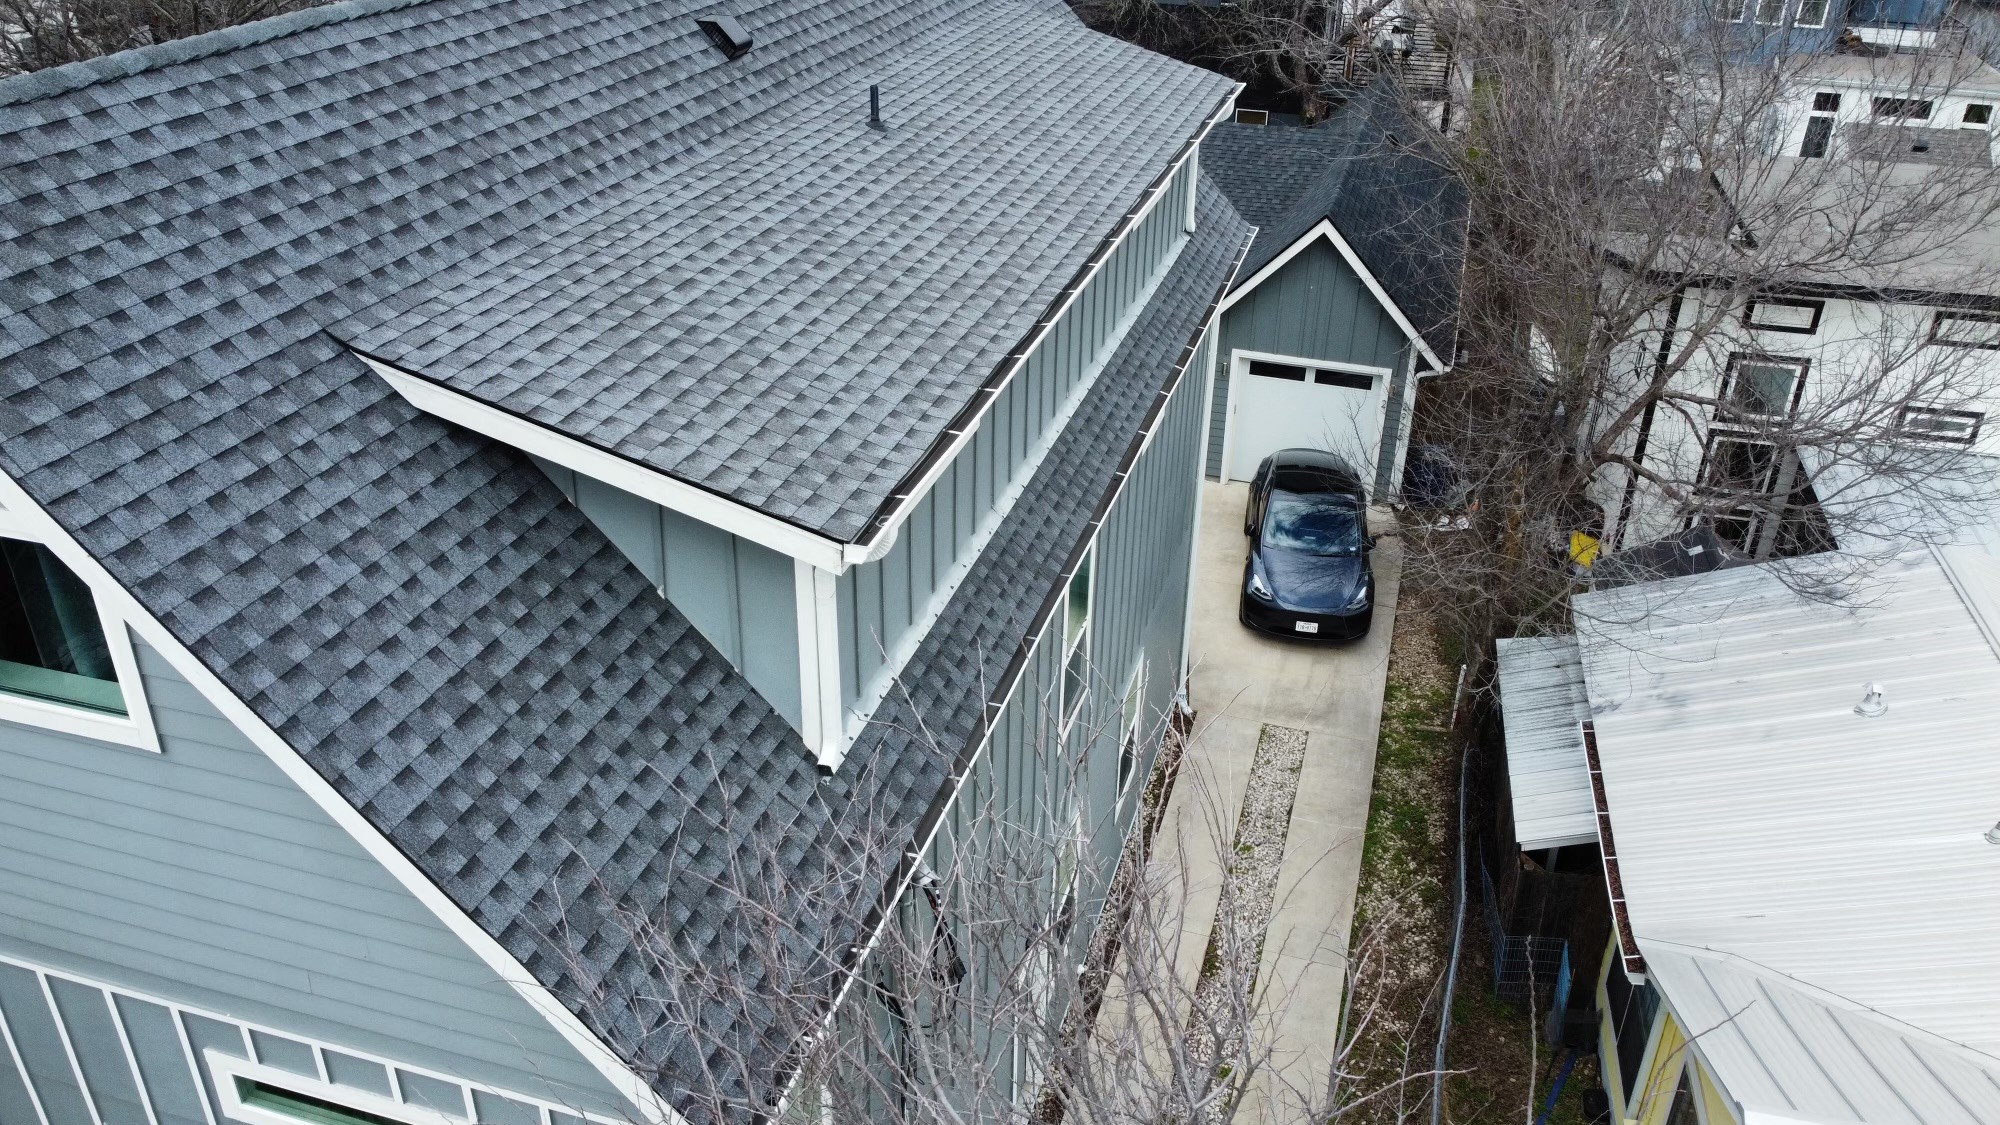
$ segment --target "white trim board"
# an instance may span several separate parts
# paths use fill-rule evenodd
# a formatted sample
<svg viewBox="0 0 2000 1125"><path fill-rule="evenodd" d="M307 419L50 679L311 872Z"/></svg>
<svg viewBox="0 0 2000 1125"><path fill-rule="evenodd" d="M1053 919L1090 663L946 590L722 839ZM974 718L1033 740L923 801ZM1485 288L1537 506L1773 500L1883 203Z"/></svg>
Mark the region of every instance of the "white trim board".
<svg viewBox="0 0 2000 1125"><path fill-rule="evenodd" d="M596 479L638 497L799 560L840 573L850 562L843 544L570 437L355 350L355 354L415 408Z"/></svg>
<svg viewBox="0 0 2000 1125"><path fill-rule="evenodd" d="M1426 374L1443 372L1446 366L1400 308L1390 297L1330 220L1323 219L1248 279L1237 286L1223 299L1221 310L1225 312L1246 297L1318 238L1325 238L1357 274L1371 294L1428 362L1432 370Z"/></svg>
<svg viewBox="0 0 2000 1125"><path fill-rule="evenodd" d="M685 1120L656 1094L543 985L347 801L186 646L67 533L8 475L0 472L0 502L13 512L38 512L55 533L45 541L91 585L142 640L151 646L339 825L553 1027L618 1091L651 1121L665 1125L685 1125Z"/></svg>
<svg viewBox="0 0 2000 1125"><path fill-rule="evenodd" d="M31 502L23 503L0 489L0 536L44 545L89 586L127 712L122 715L0 692L0 720L139 750L159 753L161 749L124 617L113 608L117 586L67 535L53 519Z"/></svg>

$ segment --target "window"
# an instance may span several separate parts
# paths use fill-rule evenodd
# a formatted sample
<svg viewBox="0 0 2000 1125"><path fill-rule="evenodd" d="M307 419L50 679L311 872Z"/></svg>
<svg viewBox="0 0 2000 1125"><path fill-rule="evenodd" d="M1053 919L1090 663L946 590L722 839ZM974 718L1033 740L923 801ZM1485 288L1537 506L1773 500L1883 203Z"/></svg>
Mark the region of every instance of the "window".
<svg viewBox="0 0 2000 1125"><path fill-rule="evenodd" d="M1257 360L1252 360L1249 364L1249 371L1252 375L1294 381L1307 381L1309 373L1307 367Z"/></svg>
<svg viewBox="0 0 2000 1125"><path fill-rule="evenodd" d="M1355 372L1314 369L1314 383L1321 385L1338 386L1361 390L1371 390L1374 385L1374 377L1369 374Z"/></svg>
<svg viewBox="0 0 2000 1125"><path fill-rule="evenodd" d="M1933 110L1933 103L1926 99L1875 97L1873 101L1872 111L1874 116L1880 118L1884 117L1902 120L1921 120L1930 118Z"/></svg>
<svg viewBox="0 0 2000 1125"><path fill-rule="evenodd" d="M1144 728L1143 704L1144 663L1135 670L1125 696L1122 710L1123 734L1121 739L1117 778L1117 810L1122 814L1136 774L1143 747Z"/></svg>
<svg viewBox="0 0 2000 1125"><path fill-rule="evenodd" d="M102 623L88 585L42 544L0 537L0 692L122 716L127 710Z"/></svg>
<svg viewBox="0 0 2000 1125"><path fill-rule="evenodd" d="M1701 476L1704 486L1716 493L1727 495L1763 495L1769 490L1776 462L1775 447L1769 443L1718 435L1710 440Z"/></svg>
<svg viewBox="0 0 2000 1125"><path fill-rule="evenodd" d="M1824 113L1834 113L1839 110L1841 102L1841 95L1837 92L1820 91L1815 93L1812 108L1815 112Z"/></svg>
<svg viewBox="0 0 2000 1125"><path fill-rule="evenodd" d="M1966 125L1983 126L1990 124L1993 106L1989 104L1972 104L1965 107L1962 117L1962 123Z"/></svg>
<svg viewBox="0 0 2000 1125"><path fill-rule="evenodd" d="M1819 28L1825 26L1828 5L1827 0L1801 0L1797 9L1794 22L1796 26L1808 28Z"/></svg>
<svg viewBox="0 0 2000 1125"><path fill-rule="evenodd" d="M1971 411L1941 409L1916 406L1905 406L1899 410L1897 422L1898 435L1959 444L1971 444L1976 440L1984 414Z"/></svg>
<svg viewBox="0 0 2000 1125"><path fill-rule="evenodd" d="M1652 1027L1658 1007L1658 997L1649 982L1634 984L1627 976L1615 957L1606 957L1607 973L1605 982L1608 1016L1612 1027L1624 1100L1629 1104L1634 1094L1638 1073L1650 1040Z"/></svg>
<svg viewBox="0 0 2000 1125"><path fill-rule="evenodd" d="M1802 359L1756 356L1740 354L1732 356L1722 396L1723 407L1717 411L1720 417L1740 421L1788 416L1792 412L1802 387L1807 361Z"/></svg>
<svg viewBox="0 0 2000 1125"><path fill-rule="evenodd" d="M1090 628L1094 548L1086 551L1071 579L1067 590L1064 621L1064 668L1062 676L1061 715L1065 731L1081 707L1088 686L1089 664L1089 629Z"/></svg>
<svg viewBox="0 0 2000 1125"><path fill-rule="evenodd" d="M1940 311L1935 315L1930 336L1930 342L1946 346L2000 350L2000 314L1947 312Z"/></svg>
<svg viewBox="0 0 2000 1125"><path fill-rule="evenodd" d="M1756 23L1764 25L1777 25L1782 22L1787 0L1755 0L1756 6Z"/></svg>
<svg viewBox="0 0 2000 1125"><path fill-rule="evenodd" d="M244 1107L262 1111L312 1125L407 1125L407 1123L375 1113L348 1107L307 1094L278 1087L268 1083L237 1076L235 1080L239 1103Z"/></svg>
<svg viewBox="0 0 2000 1125"><path fill-rule="evenodd" d="M1746 308L1745 319L1747 325L1756 329L1808 334L1816 332L1824 307L1823 302L1785 299L1765 299L1751 301Z"/></svg>
<svg viewBox="0 0 2000 1125"><path fill-rule="evenodd" d="M1257 109L1238 108L1235 112L1235 122L1239 124L1263 126L1268 124L1268 111Z"/></svg>
<svg viewBox="0 0 2000 1125"><path fill-rule="evenodd" d="M1799 154L1803 158L1824 158L1829 150L1834 121L1833 117L1816 115L1809 118Z"/></svg>
<svg viewBox="0 0 2000 1125"><path fill-rule="evenodd" d="M1664 1125L1700 1125L1693 1085L1692 1065L1691 1062L1683 1069Z"/></svg>

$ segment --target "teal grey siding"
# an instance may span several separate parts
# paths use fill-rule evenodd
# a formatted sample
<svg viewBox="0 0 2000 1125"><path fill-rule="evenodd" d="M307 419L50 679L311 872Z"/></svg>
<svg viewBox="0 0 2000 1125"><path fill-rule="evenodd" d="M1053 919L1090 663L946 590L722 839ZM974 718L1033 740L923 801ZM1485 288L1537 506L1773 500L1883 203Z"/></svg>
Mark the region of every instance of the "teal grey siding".
<svg viewBox="0 0 2000 1125"><path fill-rule="evenodd" d="M913 512L892 550L879 561L851 568L839 580L841 678L843 707L863 706L882 685L888 666L937 598L949 593L956 569L968 564L984 534L1006 514L1000 502L1014 483L1032 471L1032 460L1067 402L1091 381L1186 240L1185 223L1196 174L1185 165L1155 206L1111 256L1030 355L1019 374L1003 389L969 444L960 451Z"/></svg>
<svg viewBox="0 0 2000 1125"><path fill-rule="evenodd" d="M949 870L954 843L971 839L977 821L996 813L1007 824L1053 832L1059 808L1073 801L1093 843L1079 900L1080 920L1093 917L1139 803L1133 799L1118 810L1118 760L1123 727L1119 714L1132 673L1144 663L1146 678L1141 714L1143 756L1135 773L1135 787L1148 774L1179 690L1205 412L1199 357L1158 420L1156 431L1101 525L1093 545L1095 585L1090 618L1091 654L1090 693L1066 747L1058 744L1055 693L1062 666L1062 626L1060 612L1047 623L983 753L975 763L928 857L936 870Z"/></svg>
<svg viewBox="0 0 2000 1125"><path fill-rule="evenodd" d="M484 1086L272 1032L231 1017L149 997L28 962L0 959L0 1024L9 1033L0 1042L0 1121L10 1125L93 1125L203 1125L228 1123L206 1058L210 1052L252 1062L331 1087L336 1100L341 1088L466 1117L469 1097L473 1120L485 1125L542 1125L543 1111L578 1107ZM554 1112L549 1125L578 1125L574 1115Z"/></svg>
<svg viewBox="0 0 2000 1125"><path fill-rule="evenodd" d="M237 1016L305 1036L510 1089L609 1110L620 1103L601 1075L155 652L139 644L139 666L164 752L155 755L0 722L0 954ZM12 1024L19 983L0 978L0 1002ZM11 1125L8 1079L0 1072L0 1119ZM107 1097L118 1096L118 1077L105 1077Z"/></svg>
<svg viewBox="0 0 2000 1125"><path fill-rule="evenodd" d="M1402 374L1408 338L1331 244L1319 237L1222 314L1205 470L1210 478L1219 478L1232 350L1242 350L1387 368ZM1384 424L1385 447L1393 448L1393 424ZM1392 396L1399 381L1392 381Z"/></svg>
<svg viewBox="0 0 2000 1125"><path fill-rule="evenodd" d="M796 729L803 723L797 631L796 591L793 561L786 555L673 511L582 474L535 457L543 471Z"/></svg>

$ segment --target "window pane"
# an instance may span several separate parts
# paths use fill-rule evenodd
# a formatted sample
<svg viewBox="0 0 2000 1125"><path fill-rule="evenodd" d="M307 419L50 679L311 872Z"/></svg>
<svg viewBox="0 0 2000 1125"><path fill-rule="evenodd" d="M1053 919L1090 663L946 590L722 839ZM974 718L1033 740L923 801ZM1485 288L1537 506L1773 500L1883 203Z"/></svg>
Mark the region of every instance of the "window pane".
<svg viewBox="0 0 2000 1125"><path fill-rule="evenodd" d="M1988 314L1939 312L1934 320L1931 338L1932 342L1952 346L2000 349L2000 316Z"/></svg>
<svg viewBox="0 0 2000 1125"><path fill-rule="evenodd" d="M1812 330L1821 308L1816 304L1806 302L1756 301L1750 307L1750 322L1753 327L1765 327L1808 331ZM1811 132L1810 127L1808 135L1810 141Z"/></svg>
<svg viewBox="0 0 2000 1125"><path fill-rule="evenodd" d="M245 1106L255 1107L276 1115L293 1118L310 1125L404 1125L393 1119L372 1113L354 1109L304 1094L238 1078L237 1083L241 1100Z"/></svg>
<svg viewBox="0 0 2000 1125"><path fill-rule="evenodd" d="M1828 5L1826 0L1801 0L1795 20L1796 25L1807 27L1819 27L1824 25Z"/></svg>
<svg viewBox="0 0 2000 1125"><path fill-rule="evenodd" d="M1962 119L1965 124L1985 125L1991 122L1992 104L1972 104L1965 108Z"/></svg>
<svg viewBox="0 0 2000 1125"><path fill-rule="evenodd" d="M1824 116L1815 116L1808 121L1806 131L1799 155L1805 158L1824 158L1829 148L1834 119Z"/></svg>
<svg viewBox="0 0 2000 1125"><path fill-rule="evenodd" d="M1774 25L1781 22L1785 6L1785 0L1757 0L1757 22L1761 24Z"/></svg>
<svg viewBox="0 0 2000 1125"><path fill-rule="evenodd" d="M1789 413L1798 372L1797 367L1787 364L1747 361L1740 361L1731 380L1728 402L1735 412L1750 415L1775 416Z"/></svg>
<svg viewBox="0 0 2000 1125"><path fill-rule="evenodd" d="M1813 108L1815 111L1830 113L1839 111L1842 96L1837 92L1830 92L1822 91L1814 94Z"/></svg>
<svg viewBox="0 0 2000 1125"><path fill-rule="evenodd" d="M122 714L124 702L95 605L87 585L42 544L0 538L0 691Z"/></svg>
<svg viewBox="0 0 2000 1125"><path fill-rule="evenodd" d="M1254 375L1296 381L1305 381L1308 373L1305 367L1262 361L1250 361L1249 372Z"/></svg>
<svg viewBox="0 0 2000 1125"><path fill-rule="evenodd" d="M1073 648L1081 637L1089 616L1090 577L1094 551L1085 553L1069 585L1067 597L1067 609L1065 629L1065 648Z"/></svg>
<svg viewBox="0 0 2000 1125"><path fill-rule="evenodd" d="M1932 113L1932 104L1929 100L1919 99L1879 97L1873 99L1873 114L1878 117L1888 117L1902 119L1927 119Z"/></svg>
<svg viewBox="0 0 2000 1125"><path fill-rule="evenodd" d="M1970 443L1976 438L1983 415L1977 412L1913 407L1905 407L1899 412L1898 430L1905 435L1959 443Z"/></svg>

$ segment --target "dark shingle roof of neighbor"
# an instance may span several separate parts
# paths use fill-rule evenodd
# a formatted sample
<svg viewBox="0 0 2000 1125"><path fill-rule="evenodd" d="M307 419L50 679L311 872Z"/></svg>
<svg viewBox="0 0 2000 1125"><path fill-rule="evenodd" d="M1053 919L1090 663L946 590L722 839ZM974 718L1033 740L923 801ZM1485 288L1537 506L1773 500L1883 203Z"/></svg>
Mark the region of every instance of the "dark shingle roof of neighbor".
<svg viewBox="0 0 2000 1125"><path fill-rule="evenodd" d="M1388 86L1379 84L1363 92L1318 126L1219 124L1202 147L1204 170L1214 177L1239 212L1260 230L1239 278L1239 286L1324 220L1331 221L1395 304L1448 364L1452 357L1468 207L1464 186L1432 152L1436 135L1427 124L1409 118Z"/></svg>
<svg viewBox="0 0 2000 1125"><path fill-rule="evenodd" d="M1115 473L1118 452L1222 285L1247 231L1216 192L1204 192L1199 231L904 674L907 688L837 776L823 780L796 734L521 453L413 410L328 331L523 230L570 231L549 217L629 197L619 186L691 150L715 159L724 125L765 137L759 106L811 107L810 82L842 82L872 54L919 39L981 80L988 98L1020 92L953 46L962 34L1032 73L1044 51L1080 52L1106 65L1042 76L1045 98L1086 103L1104 86L1136 84L1162 100L1204 83L1177 66L1012 4L774 3L745 16L775 76L730 78L677 7L631 0L547 4L364 0L0 84L0 464L220 678L477 922L627 1058L663 1062L655 1083L676 1104L707 1067L731 1071L729 1044L694 1045L586 998L638 990L648 968L615 912L662 918L707 965L755 965L756 934L707 887L729 859L755 853L802 880L841 845L854 810L912 825L939 794L945 759L908 736L913 706L947 756L976 733L984 687L996 683ZM871 214L881 262L900 261L907 241L980 259L1012 302L992 315L1013 318L1084 256L1199 123L1195 110L1060 118L1073 144L1112 160L1101 198L1043 168L1008 168L1006 151L1040 151L1005 100L934 145L962 156L925 197L949 203L956 180L1015 175L1049 207L1087 210L1096 228L1001 209L1053 245L1017 248L992 225L963 247L936 232L941 213L918 207ZM889 339L970 328L926 298L864 304L832 337L864 329ZM874 465L898 448L871 421L896 405L877 385L836 454ZM735 256L688 284L762 276L785 244ZM928 122L902 124L903 165L925 164ZM751 1073L768 1074L780 1048L742 1028ZM842 164L859 180L871 161L840 151L798 157ZM839 399L824 370L798 384ZM779 442L757 427L739 440Z"/></svg>

